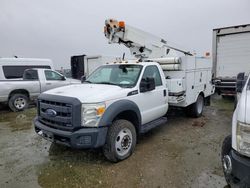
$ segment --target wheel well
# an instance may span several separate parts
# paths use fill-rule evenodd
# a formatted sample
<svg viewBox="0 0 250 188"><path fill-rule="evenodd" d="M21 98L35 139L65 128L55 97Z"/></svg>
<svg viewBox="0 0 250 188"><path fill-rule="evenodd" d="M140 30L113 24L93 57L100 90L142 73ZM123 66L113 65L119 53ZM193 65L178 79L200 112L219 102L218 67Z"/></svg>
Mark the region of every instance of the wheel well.
<svg viewBox="0 0 250 188"><path fill-rule="evenodd" d="M27 96L29 99L29 92L27 90L23 89L16 89L18 90L13 90L9 95L9 100L11 97L12 96L15 94L23 94Z"/></svg>
<svg viewBox="0 0 250 188"><path fill-rule="evenodd" d="M197 95L197 99L199 95L201 95L205 101L205 97L203 92L200 92L198 96Z"/></svg>
<svg viewBox="0 0 250 188"><path fill-rule="evenodd" d="M137 135L139 132L139 120L136 113L135 112L131 110L126 110L128 111L124 111L118 114L114 120L120 119L124 119L131 122L135 127L136 129Z"/></svg>

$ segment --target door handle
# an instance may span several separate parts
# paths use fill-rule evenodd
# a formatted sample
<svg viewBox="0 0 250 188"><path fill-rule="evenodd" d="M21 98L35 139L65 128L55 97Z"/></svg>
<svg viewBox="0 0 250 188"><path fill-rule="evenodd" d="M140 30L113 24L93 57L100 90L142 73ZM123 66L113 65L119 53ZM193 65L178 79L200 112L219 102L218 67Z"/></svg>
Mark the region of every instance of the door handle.
<svg viewBox="0 0 250 188"><path fill-rule="evenodd" d="M46 83L46 85L51 85L51 83Z"/></svg>
<svg viewBox="0 0 250 188"><path fill-rule="evenodd" d="M166 95L166 89L164 89L163 92L164 98Z"/></svg>

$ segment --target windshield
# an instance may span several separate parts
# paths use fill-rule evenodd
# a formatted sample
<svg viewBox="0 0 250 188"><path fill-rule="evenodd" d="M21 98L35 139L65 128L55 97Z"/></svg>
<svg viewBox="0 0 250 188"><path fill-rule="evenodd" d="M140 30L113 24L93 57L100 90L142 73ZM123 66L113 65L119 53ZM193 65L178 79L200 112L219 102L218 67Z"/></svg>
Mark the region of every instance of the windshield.
<svg viewBox="0 0 250 188"><path fill-rule="evenodd" d="M141 65L126 65L122 64L124 65L108 65L102 66L100 67L91 74L85 82L89 83L100 84L105 84L116 85L122 87L134 87L136 84L141 71L142 67Z"/></svg>

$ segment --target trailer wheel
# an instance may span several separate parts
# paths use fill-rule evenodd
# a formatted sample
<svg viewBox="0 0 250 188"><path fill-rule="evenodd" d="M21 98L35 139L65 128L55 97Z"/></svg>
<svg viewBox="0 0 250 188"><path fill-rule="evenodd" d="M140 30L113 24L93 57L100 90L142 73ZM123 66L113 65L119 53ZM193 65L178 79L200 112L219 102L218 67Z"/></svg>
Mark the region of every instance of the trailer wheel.
<svg viewBox="0 0 250 188"><path fill-rule="evenodd" d="M225 165L226 165L226 161L225 161L227 158L231 150L232 144L231 146L232 138L230 134L229 136L227 136L224 140L222 145L221 156L221 160L223 168L224 175L225 179L228 184L230 183L231 176L229 171L228 170Z"/></svg>
<svg viewBox="0 0 250 188"><path fill-rule="evenodd" d="M136 132L135 128L132 123L126 120L116 120L111 126L108 131L106 142L103 148L103 152L106 158L111 161L113 162L117 162L125 159L129 157L133 152L135 148L136 142Z"/></svg>
<svg viewBox="0 0 250 188"><path fill-rule="evenodd" d="M15 94L11 96L8 102L9 108L14 112L21 111L25 110L28 106L28 97L26 95L22 94Z"/></svg>
<svg viewBox="0 0 250 188"><path fill-rule="evenodd" d="M201 95L199 95L196 102L187 107L186 108L186 112L188 116L192 117L196 117L196 118L201 116L203 112L204 104L204 97Z"/></svg>

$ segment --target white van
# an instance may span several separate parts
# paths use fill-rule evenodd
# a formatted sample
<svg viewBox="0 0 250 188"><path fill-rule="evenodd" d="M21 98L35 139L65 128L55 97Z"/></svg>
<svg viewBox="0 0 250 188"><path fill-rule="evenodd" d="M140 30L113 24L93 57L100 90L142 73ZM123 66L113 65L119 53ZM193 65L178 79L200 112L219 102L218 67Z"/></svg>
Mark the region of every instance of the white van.
<svg viewBox="0 0 250 188"><path fill-rule="evenodd" d="M23 76L24 70L34 68L54 69L54 68L52 60L48 59L32 58L0 58L0 80L21 79Z"/></svg>

